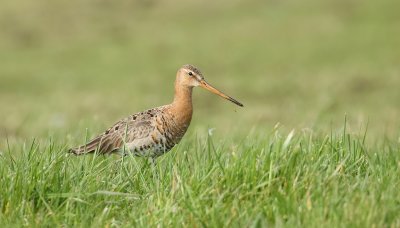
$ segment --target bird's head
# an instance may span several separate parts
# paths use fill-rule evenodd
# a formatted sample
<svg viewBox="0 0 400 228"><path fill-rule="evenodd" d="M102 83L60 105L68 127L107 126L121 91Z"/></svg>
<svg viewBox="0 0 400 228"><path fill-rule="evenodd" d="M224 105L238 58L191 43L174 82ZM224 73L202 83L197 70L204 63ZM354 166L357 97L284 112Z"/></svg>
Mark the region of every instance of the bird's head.
<svg viewBox="0 0 400 228"><path fill-rule="evenodd" d="M209 84L210 83L206 82L200 70L192 65L187 64L183 66L179 69L177 73L176 82L179 86L183 86L191 88L199 86L228 100L239 106L243 107L243 104L242 104L233 98L225 94Z"/></svg>

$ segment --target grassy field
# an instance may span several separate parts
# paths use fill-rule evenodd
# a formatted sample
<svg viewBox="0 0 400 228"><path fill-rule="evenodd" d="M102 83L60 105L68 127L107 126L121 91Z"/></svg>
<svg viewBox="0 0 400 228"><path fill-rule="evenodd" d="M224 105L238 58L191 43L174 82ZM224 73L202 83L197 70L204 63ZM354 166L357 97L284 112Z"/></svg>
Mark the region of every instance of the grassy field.
<svg viewBox="0 0 400 228"><path fill-rule="evenodd" d="M2 178L0 185L1 209L0 226L94 226L154 226L158 225L173 226L264 226L268 225L283 226L315 226L382 227L390 225L396 227L400 225L399 212L399 161L400 157L398 144L387 143L370 148L365 147L363 136L355 137L348 134L333 134L322 138L307 132L283 136L277 130L263 135L251 134L239 141L227 139L215 141L213 137L191 137L167 155L162 157L154 169L145 160L132 157L118 158L107 156L95 156L77 157L65 155L64 148L51 142L43 146L35 144L13 147L1 157L0 174ZM11 155L19 150L20 156Z"/></svg>
<svg viewBox="0 0 400 228"><path fill-rule="evenodd" d="M400 212L400 91L400 2L395 0L261 1L158 1L126 1L112 2L92 0L82 2L40 0L32 2L2 1L0 5L0 227L39 226L117 227L142 226L230 226L379 227L400 227ZM95 135L123 117L142 110L168 103L172 100L175 71L186 62L197 65L211 84L244 103L245 108L239 108L201 89L194 89L194 114L191 126L182 142L169 153L158 160L156 167L150 167L146 160L134 157L102 156L73 157L65 153L67 148L84 142L86 137Z"/></svg>

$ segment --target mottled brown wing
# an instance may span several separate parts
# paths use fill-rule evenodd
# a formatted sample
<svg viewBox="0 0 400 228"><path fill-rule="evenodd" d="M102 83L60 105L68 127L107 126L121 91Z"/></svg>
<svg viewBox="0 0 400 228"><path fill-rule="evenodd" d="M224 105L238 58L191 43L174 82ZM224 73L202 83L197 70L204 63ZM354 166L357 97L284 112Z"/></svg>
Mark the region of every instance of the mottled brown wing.
<svg viewBox="0 0 400 228"><path fill-rule="evenodd" d="M148 113L144 112L129 117L118 122L102 134L96 137L90 141L86 144L70 150L70 152L78 155L88 153L95 152L96 150L100 153L109 153L118 150L122 148L124 144L132 142L138 139L142 139L150 136L150 134L154 131L155 127L153 121L147 117Z"/></svg>

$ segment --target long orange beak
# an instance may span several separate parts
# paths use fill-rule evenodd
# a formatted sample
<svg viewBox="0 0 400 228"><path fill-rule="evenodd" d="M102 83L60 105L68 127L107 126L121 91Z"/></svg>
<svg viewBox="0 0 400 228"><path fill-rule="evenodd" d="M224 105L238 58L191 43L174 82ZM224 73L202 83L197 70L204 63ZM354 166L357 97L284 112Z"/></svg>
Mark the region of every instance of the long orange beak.
<svg viewBox="0 0 400 228"><path fill-rule="evenodd" d="M243 104L231 97L223 93L217 89L212 86L204 80L201 80L200 82L200 86L205 89L206 89L211 92L220 96L230 101L239 106L243 107Z"/></svg>

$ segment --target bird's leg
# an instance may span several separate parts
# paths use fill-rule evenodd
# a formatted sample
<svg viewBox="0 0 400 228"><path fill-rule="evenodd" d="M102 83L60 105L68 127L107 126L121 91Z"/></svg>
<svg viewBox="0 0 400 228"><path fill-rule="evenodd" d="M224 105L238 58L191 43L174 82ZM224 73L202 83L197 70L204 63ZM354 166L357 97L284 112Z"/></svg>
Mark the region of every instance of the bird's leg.
<svg viewBox="0 0 400 228"><path fill-rule="evenodd" d="M158 174L157 175L156 161L156 157L152 157L154 156L150 157L149 156L150 167L151 165L151 169L152 175L151 173L152 178L157 178Z"/></svg>
<svg viewBox="0 0 400 228"><path fill-rule="evenodd" d="M154 157L149 157L149 161L151 164L154 169L156 165L156 158Z"/></svg>
<svg viewBox="0 0 400 228"><path fill-rule="evenodd" d="M128 152L124 150L123 152L122 150L121 157L125 158L125 157L129 156L129 153Z"/></svg>

